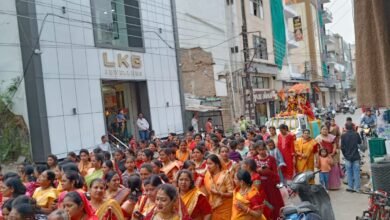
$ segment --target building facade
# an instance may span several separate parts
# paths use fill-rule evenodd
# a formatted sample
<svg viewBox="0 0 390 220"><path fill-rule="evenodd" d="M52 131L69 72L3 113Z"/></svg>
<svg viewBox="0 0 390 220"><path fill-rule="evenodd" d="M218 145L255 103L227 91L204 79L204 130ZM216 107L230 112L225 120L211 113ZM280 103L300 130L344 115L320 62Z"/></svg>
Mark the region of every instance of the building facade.
<svg viewBox="0 0 390 220"><path fill-rule="evenodd" d="M13 56L11 60L16 60L14 74L8 74L8 78L24 75L24 83L17 92L22 97L15 100L16 105L14 111L24 116L25 120L29 122L33 160L38 161L45 161L47 155L51 153L63 158L70 151L76 152L82 148L91 148L100 142L100 137L110 131L115 124L115 115L120 110L124 111L126 118L126 134L138 136L136 121L138 113L142 112L157 136L167 136L169 132L183 133L182 108L177 59L175 48L175 16L174 1L165 0L158 3L134 0L125 1L85 0L54 0L50 3L43 1L16 1L8 5L16 13L8 15L18 24L10 28L15 44L12 49L14 53L10 54L2 50L1 57ZM1 66L0 72L8 72ZM22 47L17 45L28 45Z"/></svg>

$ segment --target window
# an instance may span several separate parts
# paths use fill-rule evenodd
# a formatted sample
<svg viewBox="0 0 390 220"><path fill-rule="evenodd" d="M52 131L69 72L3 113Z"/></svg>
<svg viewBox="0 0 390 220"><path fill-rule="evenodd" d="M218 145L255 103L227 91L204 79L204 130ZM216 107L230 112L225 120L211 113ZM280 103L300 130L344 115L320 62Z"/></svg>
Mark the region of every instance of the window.
<svg viewBox="0 0 390 220"><path fill-rule="evenodd" d="M233 5L234 1L235 0L226 0L227 5Z"/></svg>
<svg viewBox="0 0 390 220"><path fill-rule="evenodd" d="M258 17L262 19L264 18L263 1L261 0L250 0L250 8L251 14Z"/></svg>
<svg viewBox="0 0 390 220"><path fill-rule="evenodd" d="M253 39L253 44L255 56L254 57L258 59L261 59L268 60L267 43L266 38L263 38L259 36L255 36L254 34Z"/></svg>
<svg viewBox="0 0 390 220"><path fill-rule="evenodd" d="M270 83L269 83L270 81L268 77L263 77L253 76L252 79L252 87L256 89L269 89L270 87Z"/></svg>
<svg viewBox="0 0 390 220"><path fill-rule="evenodd" d="M113 0L109 1L105 0L91 0L93 14L95 38L96 45L105 47L118 48L143 48L143 39L139 4L139 0Z"/></svg>

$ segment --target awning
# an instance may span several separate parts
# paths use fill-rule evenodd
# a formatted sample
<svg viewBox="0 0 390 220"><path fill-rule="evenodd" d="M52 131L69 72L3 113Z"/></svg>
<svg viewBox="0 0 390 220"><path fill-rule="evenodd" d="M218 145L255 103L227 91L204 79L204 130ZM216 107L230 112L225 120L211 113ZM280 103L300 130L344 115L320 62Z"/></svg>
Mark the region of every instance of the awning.
<svg viewBox="0 0 390 220"><path fill-rule="evenodd" d="M208 106L198 105L200 106L186 106L185 109L186 111L203 112L217 111L221 111L224 110L218 107Z"/></svg>

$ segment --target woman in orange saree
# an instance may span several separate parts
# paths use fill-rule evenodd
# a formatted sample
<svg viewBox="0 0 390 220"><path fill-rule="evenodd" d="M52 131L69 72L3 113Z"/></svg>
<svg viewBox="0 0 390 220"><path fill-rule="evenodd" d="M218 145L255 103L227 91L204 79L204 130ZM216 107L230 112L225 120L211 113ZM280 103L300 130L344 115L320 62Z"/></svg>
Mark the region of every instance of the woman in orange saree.
<svg viewBox="0 0 390 220"><path fill-rule="evenodd" d="M212 211L211 207L204 193L200 191L196 186L195 188L195 183L193 179L191 171L187 170L182 170L178 172L177 181L177 185L179 189L179 193L183 202L186 207L189 214L193 220L207 220L211 219L211 215Z"/></svg>
<svg viewBox="0 0 390 220"><path fill-rule="evenodd" d="M89 169L92 168L92 164L91 164L88 150L84 149L81 149L79 154L80 160L79 165L78 163L78 168L80 172L81 176L85 177L87 174Z"/></svg>
<svg viewBox="0 0 390 220"><path fill-rule="evenodd" d="M191 150L189 150L188 146L187 148L187 144L186 141L182 140L180 141L179 150L176 151L176 158L183 163L188 160L189 160L191 154Z"/></svg>
<svg viewBox="0 0 390 220"><path fill-rule="evenodd" d="M169 157L172 153L171 149L169 148L165 148L161 150L160 151L160 159L163 164L163 166L161 169L167 176L171 184L172 183L173 183L176 172L180 169L180 166L175 162L177 161L171 161Z"/></svg>
<svg viewBox="0 0 390 220"><path fill-rule="evenodd" d="M173 220L192 220L188 214L186 207L181 200L176 188L170 184L163 184L158 187L158 191L156 197L156 205L154 209L147 215L146 214L145 220L162 220L166 219Z"/></svg>
<svg viewBox="0 0 390 220"><path fill-rule="evenodd" d="M210 154L207 159L207 170L204 181L204 188L206 193L210 204L213 210L212 213L212 220L223 220L230 219L232 210L233 183L227 171L222 169L222 163L219 158L219 157L214 154Z"/></svg>
<svg viewBox="0 0 390 220"><path fill-rule="evenodd" d="M220 147L220 152L219 156L220 156L222 162L222 166L224 170L226 170L229 174L231 179L233 179L235 174L237 171L239 167L239 164L234 161L229 159L229 153L230 149L226 146L224 145Z"/></svg>
<svg viewBox="0 0 390 220"><path fill-rule="evenodd" d="M317 153L318 149L318 144L315 140L310 137L310 131L308 130L304 130L303 133L302 137L297 139L294 146L295 148L295 155L296 163L295 165L296 169L296 173L300 173L308 171L314 171L314 164L315 154ZM314 184L314 179L313 182Z"/></svg>
<svg viewBox="0 0 390 220"><path fill-rule="evenodd" d="M261 197L255 186L252 186L252 182L250 173L242 169L240 169L234 177L234 181L237 186L233 193L233 200L232 213L231 220L266 220L266 218L263 214L264 201L264 197Z"/></svg>

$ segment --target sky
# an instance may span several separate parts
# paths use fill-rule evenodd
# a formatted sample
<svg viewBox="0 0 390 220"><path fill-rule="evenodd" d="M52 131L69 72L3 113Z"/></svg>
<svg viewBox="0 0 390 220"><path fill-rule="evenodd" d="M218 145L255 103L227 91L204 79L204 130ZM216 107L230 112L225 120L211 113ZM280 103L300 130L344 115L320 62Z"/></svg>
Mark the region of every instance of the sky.
<svg viewBox="0 0 390 220"><path fill-rule="evenodd" d="M326 24L326 30L330 29L333 33L337 33L341 35L345 40L346 42L350 43L354 43L355 41L355 35L353 19L353 11L352 0L331 0L330 3L325 4L324 6L332 13L333 17L333 22L328 24Z"/></svg>

